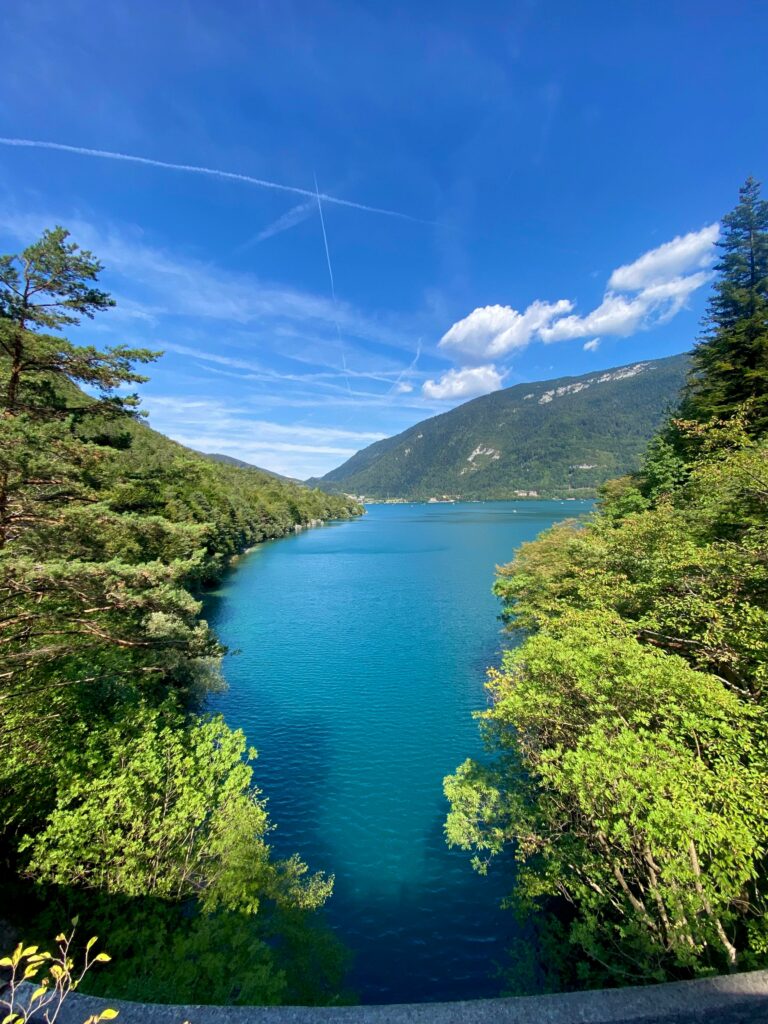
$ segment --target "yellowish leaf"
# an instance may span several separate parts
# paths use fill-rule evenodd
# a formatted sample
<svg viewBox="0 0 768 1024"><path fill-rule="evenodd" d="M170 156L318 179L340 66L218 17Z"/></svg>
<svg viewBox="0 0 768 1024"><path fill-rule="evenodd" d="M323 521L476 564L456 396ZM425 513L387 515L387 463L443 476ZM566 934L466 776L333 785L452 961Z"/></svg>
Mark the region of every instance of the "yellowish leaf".
<svg viewBox="0 0 768 1024"><path fill-rule="evenodd" d="M97 956L93 959L97 962L110 962L112 957L103 952L96 955Z"/></svg>

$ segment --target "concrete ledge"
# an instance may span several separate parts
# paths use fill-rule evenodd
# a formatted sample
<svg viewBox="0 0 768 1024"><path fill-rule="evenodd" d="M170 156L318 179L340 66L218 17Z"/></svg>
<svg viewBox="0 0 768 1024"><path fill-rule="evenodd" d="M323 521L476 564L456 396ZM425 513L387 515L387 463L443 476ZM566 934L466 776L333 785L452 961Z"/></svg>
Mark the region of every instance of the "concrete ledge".
<svg viewBox="0 0 768 1024"><path fill-rule="evenodd" d="M660 985L538 996L445 1003L401 1004L327 1008L301 1007L251 1007L175 1006L100 999L77 994L69 997L57 1019L57 1024L83 1024L87 1017L110 1005L119 1011L118 1024L288 1024L619 1024L626 1021L636 1024L689 1024L706 1021L716 1024L768 1024L768 970Z"/></svg>

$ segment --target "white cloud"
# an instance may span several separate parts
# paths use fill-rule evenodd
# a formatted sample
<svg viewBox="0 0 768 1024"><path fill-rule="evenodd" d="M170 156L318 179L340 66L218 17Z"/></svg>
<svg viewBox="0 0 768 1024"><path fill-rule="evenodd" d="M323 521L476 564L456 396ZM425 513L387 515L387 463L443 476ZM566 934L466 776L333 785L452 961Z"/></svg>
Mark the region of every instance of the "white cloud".
<svg viewBox="0 0 768 1024"><path fill-rule="evenodd" d="M707 271L702 271L698 273L659 282L644 289L640 294L649 305L654 305L668 301L672 302L671 315L679 311L693 292L708 282L713 275Z"/></svg>
<svg viewBox="0 0 768 1024"><path fill-rule="evenodd" d="M691 294L709 280L710 274L705 271L695 274L676 278L647 287L635 295L623 295L610 291L606 293L600 305L585 316L571 315L560 319L540 331L540 337L546 343L576 339L598 334L625 337L659 324L666 322L682 309Z"/></svg>
<svg viewBox="0 0 768 1024"><path fill-rule="evenodd" d="M404 396L414 392L414 385L403 379L406 375L425 376L422 372L416 373L415 364L420 355L420 348L410 364L400 369L385 369L374 372L353 369L348 366L338 369L291 372L270 369L261 362L208 351L192 346L156 339L153 343L164 352L191 357L209 365L196 364L201 370L245 382L256 382L268 385L279 385L282 399L288 387L294 393L308 389L314 392L314 405L323 405L331 401L338 404L340 395L364 399L356 405L368 403L391 405L391 395ZM351 382L359 380L387 385L389 390L385 392L353 388ZM398 408L430 408L422 400L416 403L399 401ZM328 365L318 362L317 348L312 353L311 365ZM294 354L290 359L301 364L308 361ZM258 400L263 401L266 395L262 392ZM319 388L331 393L325 396ZM223 366L231 369L219 369Z"/></svg>
<svg viewBox="0 0 768 1024"><path fill-rule="evenodd" d="M486 365L477 367L448 371L437 380L427 380L423 385L422 389L425 396L429 398L441 400L454 399L466 399L489 393L502 387L503 376L497 371L494 365Z"/></svg>
<svg viewBox="0 0 768 1024"><path fill-rule="evenodd" d="M644 254L632 263L620 267L613 271L608 283L609 291L639 291L648 287L697 270L703 270L711 264L714 253L714 246L719 236L719 223L714 223L698 231L679 236Z"/></svg>
<svg viewBox="0 0 768 1024"><path fill-rule="evenodd" d="M235 443L226 436L204 433L193 435L181 433L174 438L186 446L194 449L229 454L229 450L240 452L260 452L264 456L273 456L277 453L324 454L338 455L347 458L359 450L327 445L305 445L287 442L272 441L267 444L262 442L246 442ZM248 461L243 455L244 461Z"/></svg>
<svg viewBox="0 0 768 1024"><path fill-rule="evenodd" d="M338 440L371 442L382 439L388 435L377 432L341 429L320 424L316 425L287 424L250 417L250 410L246 407L205 399L190 399L171 396L149 396L144 403L151 416L156 413L175 417L176 422L199 424L201 418L213 423L219 432L223 426L231 427L260 440L272 443L272 439L294 438L310 442L314 445L326 445Z"/></svg>
<svg viewBox="0 0 768 1024"><path fill-rule="evenodd" d="M645 313L645 302L639 297L629 297L609 292L604 297L600 305L587 315L583 316L573 315L562 318L541 332L542 341L547 342L567 340L593 335L597 332L612 335L627 336L638 328Z"/></svg>
<svg viewBox="0 0 768 1024"><path fill-rule="evenodd" d="M497 359L524 348L534 339L550 342L579 339L601 334L625 337L668 321L684 307L690 295L710 279L709 267L713 259L715 243L719 235L719 225L715 223L667 242L613 271L600 304L590 312L582 316L573 313L573 303L564 299L552 303L536 299L522 313L509 306L493 305L477 308L450 328L439 341L440 347L474 359ZM583 346L588 351L596 351L600 339L595 338ZM433 387L442 391L442 380Z"/></svg>
<svg viewBox="0 0 768 1024"><path fill-rule="evenodd" d="M180 443L200 451L226 454L280 473L302 479L312 475L321 475L348 458L361 448L388 435L378 432L338 428L321 423L283 423L253 417L249 403L241 399L241 404L202 397L181 397L170 395L147 395L144 405L150 413L150 424Z"/></svg>
<svg viewBox="0 0 768 1024"><path fill-rule="evenodd" d="M596 338L584 343L583 347L584 351L595 351L599 348L600 342L600 338Z"/></svg>
<svg viewBox="0 0 768 1024"><path fill-rule="evenodd" d="M562 300L552 303L536 300L522 313L509 306L493 305L477 308L466 317L456 323L444 334L439 343L440 347L454 350L476 358L495 358L527 346L533 336L557 317L571 311L574 305L568 300Z"/></svg>
<svg viewBox="0 0 768 1024"><path fill-rule="evenodd" d="M110 276L120 280L120 291L132 300L133 315L185 317L196 320L207 319L263 329L267 327L273 335L279 325L296 325L303 330L328 331L327 342L336 344L337 327L346 337L368 340L398 348L403 348L402 330L369 316L347 303L273 282L266 282L249 273L231 272L191 257L181 257L146 243L140 230L97 227L81 218L60 214L20 214L0 207L0 231L27 243L52 224L62 223L68 226L74 241L96 253ZM129 288L141 291L141 302L129 294Z"/></svg>

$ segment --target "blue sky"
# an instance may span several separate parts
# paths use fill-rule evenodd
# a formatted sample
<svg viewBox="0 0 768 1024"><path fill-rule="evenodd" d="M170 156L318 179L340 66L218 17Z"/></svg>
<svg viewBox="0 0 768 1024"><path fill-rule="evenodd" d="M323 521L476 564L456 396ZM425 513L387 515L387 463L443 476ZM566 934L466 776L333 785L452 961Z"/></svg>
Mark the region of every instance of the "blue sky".
<svg viewBox="0 0 768 1024"><path fill-rule="evenodd" d="M153 426L198 449L225 452L299 478L325 472L368 443L480 393L522 381L581 373L690 348L705 301L717 224L746 175L767 176L768 5L755 2L646 2L368 3L159 0L37 0L0 9L0 251L16 251L49 224L61 223L102 258L118 306L76 335L101 346L123 341L166 350L142 391ZM30 140L144 158L144 163L67 150L9 144L7 140ZM230 177L160 163L229 172Z"/></svg>

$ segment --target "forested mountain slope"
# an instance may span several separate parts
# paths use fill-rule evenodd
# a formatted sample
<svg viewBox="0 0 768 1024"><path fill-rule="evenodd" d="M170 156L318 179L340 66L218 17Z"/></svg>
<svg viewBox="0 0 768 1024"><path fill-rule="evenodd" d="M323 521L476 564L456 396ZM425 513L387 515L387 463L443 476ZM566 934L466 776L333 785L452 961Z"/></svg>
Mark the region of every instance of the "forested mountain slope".
<svg viewBox="0 0 768 1024"><path fill-rule="evenodd" d="M262 473L279 480L288 481L292 483L301 483L296 478L288 477L273 471L255 465L222 453L213 453L199 452L206 458L212 461L240 468L257 470Z"/></svg>
<svg viewBox="0 0 768 1024"><path fill-rule="evenodd" d="M113 451L116 473L123 478L122 485L128 493L125 508L145 514L157 514L175 521L201 524L206 547L205 579L217 576L228 558L261 541L280 537L313 521L352 517L358 510L353 502L237 461L215 459L182 446L138 421L122 420L118 429L130 435L130 442L124 450ZM102 441L113 428L103 422L98 430Z"/></svg>
<svg viewBox="0 0 768 1024"><path fill-rule="evenodd" d="M637 469L641 452L669 409L675 405L690 361L686 354L584 375L518 385L472 400L450 411L421 422L397 436L374 443L320 479L307 481L327 489L375 497L422 498L446 494L470 498L511 498L521 491L547 496L591 496L606 479Z"/></svg>

